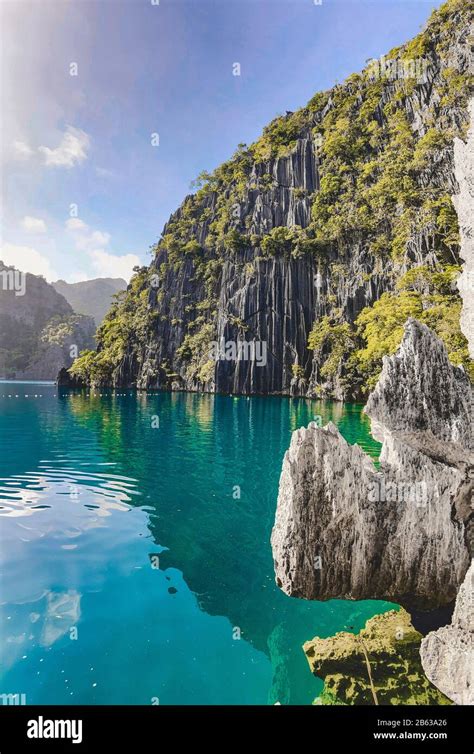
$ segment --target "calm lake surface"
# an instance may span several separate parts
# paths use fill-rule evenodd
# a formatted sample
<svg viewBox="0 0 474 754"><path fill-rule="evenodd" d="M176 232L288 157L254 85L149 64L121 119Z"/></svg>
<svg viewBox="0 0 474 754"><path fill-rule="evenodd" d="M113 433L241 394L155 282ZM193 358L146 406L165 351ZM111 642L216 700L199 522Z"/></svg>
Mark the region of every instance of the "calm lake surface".
<svg viewBox="0 0 474 754"><path fill-rule="evenodd" d="M369 617L393 606L383 602L308 602L287 597L275 585L270 544L282 459L293 431L321 414L323 423L332 420L350 443L357 442L376 458L380 447L370 436L368 422L359 405L267 397L243 398L189 394L90 394L61 390L46 384L0 383L0 693L25 693L27 704L230 704L310 704L323 685L311 675L300 645L315 635L327 636L352 626L357 632Z"/></svg>

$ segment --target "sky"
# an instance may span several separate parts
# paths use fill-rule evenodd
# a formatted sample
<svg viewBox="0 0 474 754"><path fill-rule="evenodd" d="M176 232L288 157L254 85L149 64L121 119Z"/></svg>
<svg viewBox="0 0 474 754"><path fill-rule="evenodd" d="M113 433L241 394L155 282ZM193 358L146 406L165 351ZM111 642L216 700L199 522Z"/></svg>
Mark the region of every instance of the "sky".
<svg viewBox="0 0 474 754"><path fill-rule="evenodd" d="M439 1L407 0L301 0L0 0L3 50L0 54L1 142L1 213L0 260L21 270L43 275L49 282L60 278L73 282L101 276L129 278L134 265L150 263L150 247L159 239L164 223L191 190L190 184L202 170L210 171L232 155L238 143L253 143L271 118L304 105L318 91L328 88L418 33Z"/></svg>

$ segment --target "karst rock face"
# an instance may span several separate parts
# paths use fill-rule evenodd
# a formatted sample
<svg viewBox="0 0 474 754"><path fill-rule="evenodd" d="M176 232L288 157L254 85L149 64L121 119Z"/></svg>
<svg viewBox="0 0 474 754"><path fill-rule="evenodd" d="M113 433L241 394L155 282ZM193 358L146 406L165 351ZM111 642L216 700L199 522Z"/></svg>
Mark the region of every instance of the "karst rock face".
<svg viewBox="0 0 474 754"><path fill-rule="evenodd" d="M295 431L283 464L272 544L277 583L287 594L309 599L350 598L387 598L421 610L456 602L452 622L427 635L420 646L421 661L427 677L448 698L458 704L474 704L474 518L473 389L464 371L450 364L444 345L425 325L410 319L396 355L385 357L381 376L364 409L370 418L373 437L383 443L378 470L358 446L350 446L332 424L320 429L316 424ZM463 301L461 325L472 352L474 335L473 318L473 236L474 158L472 149L474 104L470 102L471 124L467 143L455 141L455 169L459 190L454 198L461 234L461 253L465 263L459 285Z"/></svg>
<svg viewBox="0 0 474 754"><path fill-rule="evenodd" d="M123 317L131 319L130 334L117 358L104 359L106 347L99 339L100 372L89 379L103 385L245 394L278 394L352 399L361 397L361 379L352 380L348 363L350 348L343 347L332 369L326 367L334 348L329 342L309 349L308 335L326 319L347 326L355 337L355 322L362 311L373 306L384 293L397 294L397 282L415 266L439 269L439 264L458 264L460 249L456 242L446 251L427 201L447 201L459 193L459 213L463 215L461 240L466 256L472 244L467 204L471 189L471 171L463 173L469 73L472 69L470 39L471 12L461 0L449 0L414 43L422 53L413 53L413 40L398 48L398 64L420 57L426 70L414 79L371 74L368 67L327 91L317 93L305 107L272 120L257 143L241 148L192 194L187 196L170 218L153 248L154 257L130 295L130 304ZM255 359L215 360L208 356L213 342L265 343L266 359L258 363ZM396 193L409 173L410 197L399 197L371 223L387 196L387 182L400 161L399 133L411 164L390 190ZM143 320L137 324L130 313L145 302ZM401 214L414 216L404 226L399 246ZM347 135L352 124L360 123L360 133ZM285 233L306 242L284 242ZM370 198L376 185L381 195ZM274 238L270 249L264 244Z"/></svg>
<svg viewBox="0 0 474 754"><path fill-rule="evenodd" d="M430 633L423 639L421 646L421 660L427 677L447 696L457 704L465 704L474 705L474 563L472 563L459 590L451 624Z"/></svg>
<svg viewBox="0 0 474 754"><path fill-rule="evenodd" d="M426 675L442 692L457 704L474 704L474 561L471 565L459 590L451 623L432 632L422 641L420 653ZM471 123L466 144L460 140L455 140L455 172L460 191L453 199L457 212L461 237L461 255L464 261L463 271L458 283L463 301L461 328L468 340L470 355L474 357L474 229L473 225L474 211L474 98L469 104ZM472 467L468 474L472 484L466 483L461 515L468 519L468 532L471 557L474 552L473 498L472 479ZM473 413L471 409L469 416L472 428ZM467 443L470 438L468 429Z"/></svg>
<svg viewBox="0 0 474 754"><path fill-rule="evenodd" d="M462 260L464 261L462 274L458 280L458 285L463 302L463 308L461 318L461 328L468 340L470 355L474 359L474 214L473 210L474 202L474 98L469 102L470 126L466 143L460 139L455 139L454 146L454 168L459 190L452 198L457 214L460 233L461 247L460 251Z"/></svg>
<svg viewBox="0 0 474 754"><path fill-rule="evenodd" d="M426 326L410 319L405 326L405 335L395 356L384 358L382 371L378 384L370 395L364 411L370 417L372 435L381 442L391 435L416 433L419 439L424 438L428 446L432 434L438 441L457 444L465 448L473 448L472 393L469 379L463 370L452 366L447 357L444 345Z"/></svg>
<svg viewBox="0 0 474 754"><path fill-rule="evenodd" d="M383 440L379 470L358 445L350 446L332 424L322 428L313 423L294 432L283 462L275 523L271 538L277 583L287 594L308 599L371 598L386 599L422 609L445 605L454 600L468 568L470 560L471 515L469 470L473 464L471 429L472 388L465 372L449 363L444 345L427 327L414 320L408 320L402 343L395 355L386 359L380 380L366 407L367 414L374 417L378 437Z"/></svg>

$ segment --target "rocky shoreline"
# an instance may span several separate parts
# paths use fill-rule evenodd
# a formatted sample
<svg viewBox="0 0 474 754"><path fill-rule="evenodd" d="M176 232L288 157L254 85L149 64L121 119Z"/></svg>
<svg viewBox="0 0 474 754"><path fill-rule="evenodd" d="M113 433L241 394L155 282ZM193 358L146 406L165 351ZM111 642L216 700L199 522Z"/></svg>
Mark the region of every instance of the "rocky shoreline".
<svg viewBox="0 0 474 754"><path fill-rule="evenodd" d="M425 326L411 319L406 326L403 341L395 356L386 358L381 378L365 409L371 419L375 438L383 442L379 470L358 446L350 446L332 424L320 429L315 423L294 432L290 448L284 458L272 543L277 583L289 595L312 599L348 598L353 599L386 599L412 607L428 609L445 605L454 599L469 566L472 517L469 501L472 484L468 474L474 467L471 415L472 388L465 372L449 364L443 343Z"/></svg>
<svg viewBox="0 0 474 754"><path fill-rule="evenodd" d="M413 319L407 321L403 339L395 356L385 357L380 378L365 407L374 438L382 442L379 470L357 445L349 446L332 424L322 428L313 423L295 432L283 462L275 523L271 538L277 584L289 595L310 599L354 599L375 598L392 600L418 612L455 604L451 623L430 630L420 643L419 656L427 679L455 704L474 704L474 485L473 387L465 371L450 364L444 344L429 328ZM472 282L474 255L474 99L468 104L471 121L466 143L457 139L454 146L454 171L459 190L452 198L458 217L461 241L460 254L465 263L458 284L463 303L460 325L469 343L470 356L474 356L474 286ZM317 639L304 646L311 649L310 667L324 675L325 641ZM418 696L416 703L427 703Z"/></svg>
<svg viewBox="0 0 474 754"><path fill-rule="evenodd" d="M277 584L289 595L307 599L388 599L411 609L428 610L456 601L452 624L431 633L422 641L421 660L427 676L451 701L474 704L474 628L472 574L474 515L474 446L472 426L472 385L463 370L450 365L444 345L425 325L409 319L400 348L393 357L385 357L382 375L366 406L374 437L383 443L379 470L357 445L349 445L334 426L319 427L314 423L295 432L283 462L275 524L271 538Z"/></svg>

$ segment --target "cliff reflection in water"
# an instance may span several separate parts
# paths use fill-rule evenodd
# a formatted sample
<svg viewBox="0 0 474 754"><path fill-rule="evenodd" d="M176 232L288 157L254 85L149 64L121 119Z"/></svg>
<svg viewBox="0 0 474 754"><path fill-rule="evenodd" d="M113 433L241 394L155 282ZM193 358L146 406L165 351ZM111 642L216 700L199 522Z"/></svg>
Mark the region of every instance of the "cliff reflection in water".
<svg viewBox="0 0 474 754"><path fill-rule="evenodd" d="M327 636L352 624L357 631L372 614L388 607L387 603L308 602L286 598L275 585L269 538L273 523L281 462L292 431L321 415L321 422L335 421L351 442L358 441L376 455L379 446L371 440L359 406L273 398L236 398L202 394L87 393L50 390L47 396L18 415L17 431L12 436L13 471L0 482L3 521L2 548L9 587L3 589L11 684L28 671L33 699L65 700L54 679L55 667L65 661L49 656L51 678L45 690L40 662L46 649L73 664L63 674L76 682L71 701L146 703L148 693L161 695L162 703L196 701L310 703L321 685L310 673L300 645L316 633ZM118 655L131 658L126 686L114 676L120 667L105 660ZM99 681L94 688L81 676L84 652ZM71 642L68 630L78 622L79 639ZM159 555L159 571L149 568L152 554ZM191 656L196 672L186 675ZM16 412L9 407L8 422Z"/></svg>

